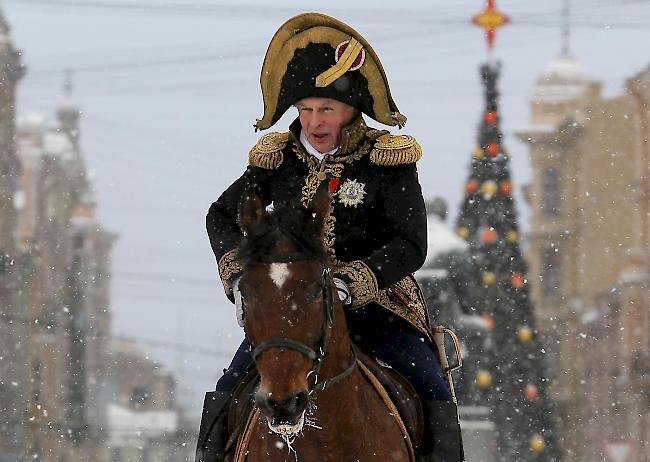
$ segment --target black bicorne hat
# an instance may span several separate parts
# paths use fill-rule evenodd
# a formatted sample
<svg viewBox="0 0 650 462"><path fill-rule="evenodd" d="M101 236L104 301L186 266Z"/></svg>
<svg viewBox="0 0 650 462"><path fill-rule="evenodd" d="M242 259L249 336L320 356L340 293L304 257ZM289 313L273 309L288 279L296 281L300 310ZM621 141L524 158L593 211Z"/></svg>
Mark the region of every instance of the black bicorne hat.
<svg viewBox="0 0 650 462"><path fill-rule="evenodd" d="M301 99L309 97L324 97L338 100L356 108L373 119L386 125L403 127L407 118L400 113L392 98L384 70L375 52L364 38L349 26L331 17L318 13L306 13L294 17L283 24L270 42L263 65L260 79L264 103L264 116L255 123L256 130L268 129L279 120L289 107Z"/></svg>

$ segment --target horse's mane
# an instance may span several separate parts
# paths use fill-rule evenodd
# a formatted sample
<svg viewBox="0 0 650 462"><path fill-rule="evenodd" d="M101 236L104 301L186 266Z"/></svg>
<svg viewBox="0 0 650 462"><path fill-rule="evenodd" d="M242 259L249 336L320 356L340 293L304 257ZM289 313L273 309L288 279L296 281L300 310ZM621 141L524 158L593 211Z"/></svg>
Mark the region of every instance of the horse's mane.
<svg viewBox="0 0 650 462"><path fill-rule="evenodd" d="M265 219L261 220L254 228L247 233L242 241L238 250L238 260L246 266L262 262L271 262L276 255L280 260L283 255L276 250L279 244L288 242L296 247L292 254L297 253L304 259L322 260L326 258L326 252L323 241L324 219L312 211L301 207L297 207L284 203L274 204L273 210L265 213Z"/></svg>

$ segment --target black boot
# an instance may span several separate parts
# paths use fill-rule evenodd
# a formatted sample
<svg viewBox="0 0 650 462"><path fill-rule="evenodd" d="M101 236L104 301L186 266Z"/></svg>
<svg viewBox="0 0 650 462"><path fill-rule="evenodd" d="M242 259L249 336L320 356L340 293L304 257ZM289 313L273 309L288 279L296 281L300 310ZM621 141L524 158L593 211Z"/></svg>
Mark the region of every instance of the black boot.
<svg viewBox="0 0 650 462"><path fill-rule="evenodd" d="M224 462L225 450L228 439L228 412L231 395L230 393L214 391L206 393L205 398L197 445L195 462Z"/></svg>
<svg viewBox="0 0 650 462"><path fill-rule="evenodd" d="M450 401L422 401L424 416L424 429L421 441L417 449L417 462L464 462L464 455L460 428L457 411L457 405Z"/></svg>

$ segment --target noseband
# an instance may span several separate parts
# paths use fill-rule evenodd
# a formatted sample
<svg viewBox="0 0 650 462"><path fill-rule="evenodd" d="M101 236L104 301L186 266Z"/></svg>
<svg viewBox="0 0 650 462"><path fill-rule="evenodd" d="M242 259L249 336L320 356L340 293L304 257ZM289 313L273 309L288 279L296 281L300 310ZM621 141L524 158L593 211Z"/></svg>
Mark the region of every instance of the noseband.
<svg viewBox="0 0 650 462"><path fill-rule="evenodd" d="M298 352L309 358L312 362L312 366L306 377L313 375L315 379L309 390L324 390L329 386L341 380L351 373L356 365L356 354L353 348L353 360L350 366L346 370L334 377L319 383L318 382L318 377L323 361L327 354L326 347L329 336L329 329L333 323L333 294L330 279L331 268L324 268L322 273L323 283L322 299L323 307L323 319L318 346L316 350L301 342L287 337L272 337L255 347L252 353L254 361L265 351L272 348L278 348L282 351L288 350L293 350ZM295 255L286 255L281 262L287 262L296 261L297 254ZM274 258L273 262L280 262Z"/></svg>

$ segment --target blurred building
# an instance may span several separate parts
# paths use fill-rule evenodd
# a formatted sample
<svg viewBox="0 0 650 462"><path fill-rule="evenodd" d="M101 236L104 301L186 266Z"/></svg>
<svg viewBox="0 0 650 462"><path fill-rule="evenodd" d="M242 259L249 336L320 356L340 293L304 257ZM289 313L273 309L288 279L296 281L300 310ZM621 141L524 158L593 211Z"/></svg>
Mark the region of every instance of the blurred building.
<svg viewBox="0 0 650 462"><path fill-rule="evenodd" d="M25 439L24 427L25 419L27 375L24 367L25 359L25 313L18 290L20 274L17 269L21 267L21 257L16 245L15 230L17 224L16 197L20 167L14 143L15 111L15 99L16 85L22 76L24 71L21 63L19 51L15 49L11 41L9 27L0 13L0 96L0 462L19 460L24 456L23 450Z"/></svg>
<svg viewBox="0 0 650 462"><path fill-rule="evenodd" d="M650 418L648 414L650 390L650 226L650 124L650 68L628 79L623 94L610 98L602 97L600 84L592 79L578 62L566 52L549 64L539 78L532 97L530 126L517 135L529 146L533 180L526 190L527 199L532 209L528 253L532 293L551 358L555 399L563 406L564 448L575 461L609 460L612 450L634 452L637 457L624 460L647 461L650 453Z"/></svg>
<svg viewBox="0 0 650 462"><path fill-rule="evenodd" d="M158 364L150 359L133 344L122 341L113 341L108 366L109 379L104 390L107 400L107 439L99 460L103 462L147 462L151 461L170 462L194 460L195 444L194 426L185 419L185 415L177 404L175 379Z"/></svg>
<svg viewBox="0 0 650 462"><path fill-rule="evenodd" d="M92 181L89 177L78 142L80 108L68 94L59 104L57 123L49 124L44 116L39 114L26 115L18 120L16 134L17 149L22 171L19 180L16 235L19 249L24 256L21 277L27 321L25 365L29 380L25 391L28 397L26 450L29 458L41 461L70 461L95 459L105 419L98 397L101 384L105 382L107 342L110 334L109 283L110 253L114 236L104 230L97 220Z"/></svg>

